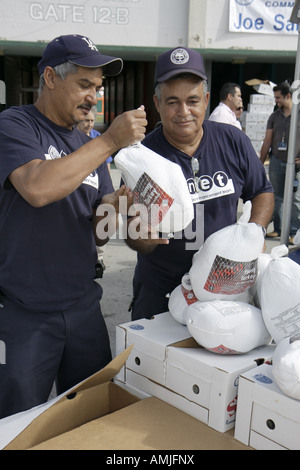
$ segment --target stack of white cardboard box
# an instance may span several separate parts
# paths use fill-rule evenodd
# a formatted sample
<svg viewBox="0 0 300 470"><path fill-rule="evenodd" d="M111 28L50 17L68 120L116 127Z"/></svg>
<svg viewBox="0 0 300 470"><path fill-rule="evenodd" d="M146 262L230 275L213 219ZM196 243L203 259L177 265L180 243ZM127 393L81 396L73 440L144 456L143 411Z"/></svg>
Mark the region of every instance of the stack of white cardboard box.
<svg viewBox="0 0 300 470"><path fill-rule="evenodd" d="M247 111L243 113L242 124L243 129L248 137L249 137L256 152L259 155L265 135L268 118L274 110L275 101L274 99L273 88L275 84L271 82L265 83L258 83L260 80L251 80L245 83L251 85L258 93L250 95L250 101L247 108Z"/></svg>
<svg viewBox="0 0 300 470"><path fill-rule="evenodd" d="M222 433L234 428L236 415L239 376L243 373L258 366L260 363L271 362L274 350L274 344L258 348L246 354L236 355L221 355L208 351L197 344L190 334L186 326L176 322L169 312L154 316L151 320L144 319L117 326L116 342L118 354L133 344L132 352L121 372L115 377L115 382L141 397L149 395L157 397L178 408L206 424L210 427Z"/></svg>

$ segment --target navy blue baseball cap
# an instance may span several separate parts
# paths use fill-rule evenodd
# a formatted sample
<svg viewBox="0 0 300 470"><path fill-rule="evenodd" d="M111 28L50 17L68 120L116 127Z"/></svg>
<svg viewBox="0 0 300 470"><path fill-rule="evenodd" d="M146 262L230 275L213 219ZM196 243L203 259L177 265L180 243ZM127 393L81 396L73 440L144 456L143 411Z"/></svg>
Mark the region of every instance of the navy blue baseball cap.
<svg viewBox="0 0 300 470"><path fill-rule="evenodd" d="M85 36L77 35L63 35L52 40L46 47L42 54L42 58L38 63L38 68L40 76L44 71L45 67L49 66L53 67L66 62L70 62L79 66L95 68L98 67L102 67L104 75L111 76L117 75L122 71L123 65L122 59L101 54L92 40Z"/></svg>
<svg viewBox="0 0 300 470"><path fill-rule="evenodd" d="M181 73L190 73L198 76L207 81L207 78L204 66L204 61L202 55L196 51L191 49L180 47L178 47L161 54L158 58L156 66L155 79L155 84L163 82Z"/></svg>

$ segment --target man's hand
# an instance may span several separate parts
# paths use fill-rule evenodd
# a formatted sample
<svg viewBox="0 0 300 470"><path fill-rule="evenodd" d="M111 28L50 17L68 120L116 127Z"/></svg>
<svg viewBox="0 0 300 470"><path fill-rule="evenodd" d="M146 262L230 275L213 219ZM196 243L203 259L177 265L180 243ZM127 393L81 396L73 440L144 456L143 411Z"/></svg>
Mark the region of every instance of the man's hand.
<svg viewBox="0 0 300 470"><path fill-rule="evenodd" d="M119 189L110 194L106 194L102 199L101 204L109 204L114 207L116 214L127 215L129 207L133 204L133 194L129 188L124 185L122 185Z"/></svg>
<svg viewBox="0 0 300 470"><path fill-rule="evenodd" d="M118 116L114 119L109 127L102 135L102 137L111 139L115 147L115 151L118 151L123 148L138 142L140 142L145 138L146 127L148 123L146 119L146 115L145 110L143 105L139 109L128 111Z"/></svg>
<svg viewBox="0 0 300 470"><path fill-rule="evenodd" d="M133 195L130 189L123 184L119 189L110 194L106 194L102 199L101 203L94 213L93 222L95 239L98 246L101 246L108 242L109 238L113 236L117 229L119 224L119 214L127 215L128 209L132 204L133 199Z"/></svg>
<svg viewBox="0 0 300 470"><path fill-rule="evenodd" d="M169 239L160 238L158 232L138 215L136 217L132 217L128 219L127 224L127 236L125 239L126 244L132 249L141 253L146 254L153 252L158 245L165 245L169 244Z"/></svg>

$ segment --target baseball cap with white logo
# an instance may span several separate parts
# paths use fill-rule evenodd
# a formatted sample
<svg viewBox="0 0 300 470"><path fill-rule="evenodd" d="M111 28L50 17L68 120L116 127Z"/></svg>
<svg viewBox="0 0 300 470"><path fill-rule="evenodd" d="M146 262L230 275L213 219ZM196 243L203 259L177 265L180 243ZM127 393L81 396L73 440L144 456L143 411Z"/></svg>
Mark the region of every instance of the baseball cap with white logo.
<svg viewBox="0 0 300 470"><path fill-rule="evenodd" d="M95 68L96 67L103 67L103 73L108 76L113 76L117 75L122 71L123 65L122 59L101 54L92 40L84 36L78 35L63 35L52 40L46 47L42 54L42 58L38 63L38 68L40 76L44 71L45 67L49 66L53 67L66 62L70 62L79 66Z"/></svg>
<svg viewBox="0 0 300 470"><path fill-rule="evenodd" d="M188 48L179 47L168 51L160 55L157 60L155 76L155 84L163 82L181 73L190 73L198 76L207 81L207 78L204 66L204 61L202 55L196 51Z"/></svg>

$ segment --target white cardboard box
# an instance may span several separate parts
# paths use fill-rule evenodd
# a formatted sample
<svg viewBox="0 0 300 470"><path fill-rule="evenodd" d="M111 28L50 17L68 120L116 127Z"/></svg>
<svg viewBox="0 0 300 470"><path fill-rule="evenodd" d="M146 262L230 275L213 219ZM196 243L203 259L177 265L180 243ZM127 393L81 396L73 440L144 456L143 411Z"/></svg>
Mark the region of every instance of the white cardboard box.
<svg viewBox="0 0 300 470"><path fill-rule="evenodd" d="M259 113L265 114L269 114L269 115L273 112L274 108L274 106L267 104L248 104L247 111L252 114L261 114Z"/></svg>
<svg viewBox="0 0 300 470"><path fill-rule="evenodd" d="M260 124L249 122L246 126L246 133L250 132L257 133L261 134L264 137L267 123L258 123Z"/></svg>
<svg viewBox="0 0 300 470"><path fill-rule="evenodd" d="M202 348L190 339L184 342L169 346L167 354L166 383L166 387L183 396L188 400L208 409L208 417L207 424L220 432L225 432L234 427L235 423L238 391L239 375L245 371L257 367L258 364L264 361L271 361L273 354L274 346L266 346L255 349L246 354L236 355L219 355Z"/></svg>
<svg viewBox="0 0 300 470"><path fill-rule="evenodd" d="M246 130L246 134L251 141L260 141L262 144L262 140L263 142L265 136L265 132L254 132Z"/></svg>
<svg viewBox="0 0 300 470"><path fill-rule="evenodd" d="M137 372L138 374L142 370L143 375L163 385L165 384L166 350L168 345L191 337L191 336L186 326L179 323L173 318L169 312L166 312L155 316L151 319L144 319L119 325L116 328L116 354L118 355L130 345L134 345L130 356L127 361L126 365L116 377L120 380L126 383L126 368Z"/></svg>
<svg viewBox="0 0 300 470"><path fill-rule="evenodd" d="M133 349L122 375L118 379L165 401L193 416L219 431L224 432L234 427L235 419L238 384L238 380L240 373L256 367L258 363L272 359L274 346L261 347L246 354L229 356L218 355L202 348L189 334L187 328L174 320L171 314L167 312L156 316L151 320L131 322L117 327L117 340L118 352L133 344Z"/></svg>
<svg viewBox="0 0 300 470"><path fill-rule="evenodd" d="M268 84L257 84L259 85L254 85L253 87L257 92L265 95L274 96L273 88L275 84L270 85Z"/></svg>
<svg viewBox="0 0 300 470"><path fill-rule="evenodd" d="M136 390L135 395L141 397L141 393L146 393L159 399L173 406L205 424L208 424L208 409L199 405L194 402L189 400L183 396L151 380L146 377L128 369L127 372L127 381L131 384L132 390ZM140 393L136 392L140 389ZM129 392L130 388L128 388Z"/></svg>
<svg viewBox="0 0 300 470"><path fill-rule="evenodd" d="M255 113L245 112L245 121L246 125L249 123L253 123L257 124L261 123L266 125L269 117L271 113L264 112L260 113Z"/></svg>
<svg viewBox="0 0 300 470"><path fill-rule="evenodd" d="M300 401L293 399L282 393L276 384L272 375L272 366L265 364L245 373L241 374L239 382L239 393L235 431L235 438L240 441L258 450L282 450L286 449L295 450L300 450Z"/></svg>
<svg viewBox="0 0 300 470"><path fill-rule="evenodd" d="M252 140L251 142L254 149L258 155L259 156L262 145L262 141L261 140L257 141L258 140Z"/></svg>
<svg viewBox="0 0 300 470"><path fill-rule="evenodd" d="M251 94L250 97L250 104L263 104L275 106L275 103L274 94L272 95L266 95L260 94L256 93L258 94Z"/></svg>

